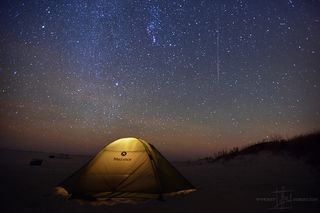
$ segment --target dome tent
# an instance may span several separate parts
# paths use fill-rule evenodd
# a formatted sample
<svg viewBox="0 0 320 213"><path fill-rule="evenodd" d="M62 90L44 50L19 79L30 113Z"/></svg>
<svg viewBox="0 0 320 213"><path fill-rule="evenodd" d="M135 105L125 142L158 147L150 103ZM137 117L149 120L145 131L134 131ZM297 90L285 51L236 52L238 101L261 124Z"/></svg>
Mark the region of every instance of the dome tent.
<svg viewBox="0 0 320 213"><path fill-rule="evenodd" d="M94 200L99 201L121 198L144 199L161 199L163 195L172 195L194 191L195 187L178 172L160 153L154 146L140 139L132 138L124 138L115 141L107 145L92 159L85 165L61 183L57 188L58 194L64 194L70 199Z"/></svg>

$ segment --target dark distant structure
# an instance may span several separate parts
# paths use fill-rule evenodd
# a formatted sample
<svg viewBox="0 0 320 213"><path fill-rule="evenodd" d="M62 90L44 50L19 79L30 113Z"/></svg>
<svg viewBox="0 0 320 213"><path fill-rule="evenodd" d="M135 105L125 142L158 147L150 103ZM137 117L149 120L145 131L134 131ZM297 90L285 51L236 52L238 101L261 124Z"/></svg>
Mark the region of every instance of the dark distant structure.
<svg viewBox="0 0 320 213"><path fill-rule="evenodd" d="M43 160L41 159L32 159L29 164L31 166L41 166L43 162Z"/></svg>

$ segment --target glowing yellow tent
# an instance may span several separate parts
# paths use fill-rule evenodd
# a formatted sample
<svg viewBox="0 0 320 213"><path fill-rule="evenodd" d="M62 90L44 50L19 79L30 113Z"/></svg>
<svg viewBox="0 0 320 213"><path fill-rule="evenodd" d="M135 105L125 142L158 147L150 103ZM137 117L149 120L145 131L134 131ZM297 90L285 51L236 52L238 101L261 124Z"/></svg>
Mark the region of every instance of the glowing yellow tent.
<svg viewBox="0 0 320 213"><path fill-rule="evenodd" d="M69 198L91 200L102 200L120 198L144 198L148 199L157 198L161 199L163 195L171 195L190 192L195 190L195 187L182 176L160 153L154 146L140 139L132 138L124 138L115 141L106 146L91 160L83 167L77 171L59 185L58 190L66 192Z"/></svg>

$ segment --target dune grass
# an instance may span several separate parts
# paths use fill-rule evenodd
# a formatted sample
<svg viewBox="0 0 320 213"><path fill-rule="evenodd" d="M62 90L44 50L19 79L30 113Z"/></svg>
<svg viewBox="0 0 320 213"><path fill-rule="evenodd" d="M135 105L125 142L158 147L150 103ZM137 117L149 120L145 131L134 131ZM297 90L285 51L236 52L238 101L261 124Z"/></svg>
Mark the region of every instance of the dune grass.
<svg viewBox="0 0 320 213"><path fill-rule="evenodd" d="M300 135L294 137L289 139L284 139L278 136L263 140L254 144L241 148L236 147L229 150L223 150L216 153L212 156L198 160L212 163L218 161L227 161L239 156L254 154L257 154L261 152L270 152L274 154L281 155L283 154L292 156L296 158L305 160L307 163L320 168L320 130L312 133Z"/></svg>

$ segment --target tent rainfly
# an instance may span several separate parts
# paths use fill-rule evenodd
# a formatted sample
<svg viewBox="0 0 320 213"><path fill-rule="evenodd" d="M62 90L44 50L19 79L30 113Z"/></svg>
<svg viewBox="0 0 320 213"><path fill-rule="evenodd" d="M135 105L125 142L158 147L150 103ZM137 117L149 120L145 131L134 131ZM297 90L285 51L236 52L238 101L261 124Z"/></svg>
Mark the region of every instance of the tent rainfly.
<svg viewBox="0 0 320 213"><path fill-rule="evenodd" d="M66 179L56 188L56 192L70 199L74 199L100 201L119 198L146 199L161 199L166 195L184 194L195 190L195 187L178 172L161 154L154 146L141 139L131 138L124 138L115 141L107 145L92 159L85 165Z"/></svg>

